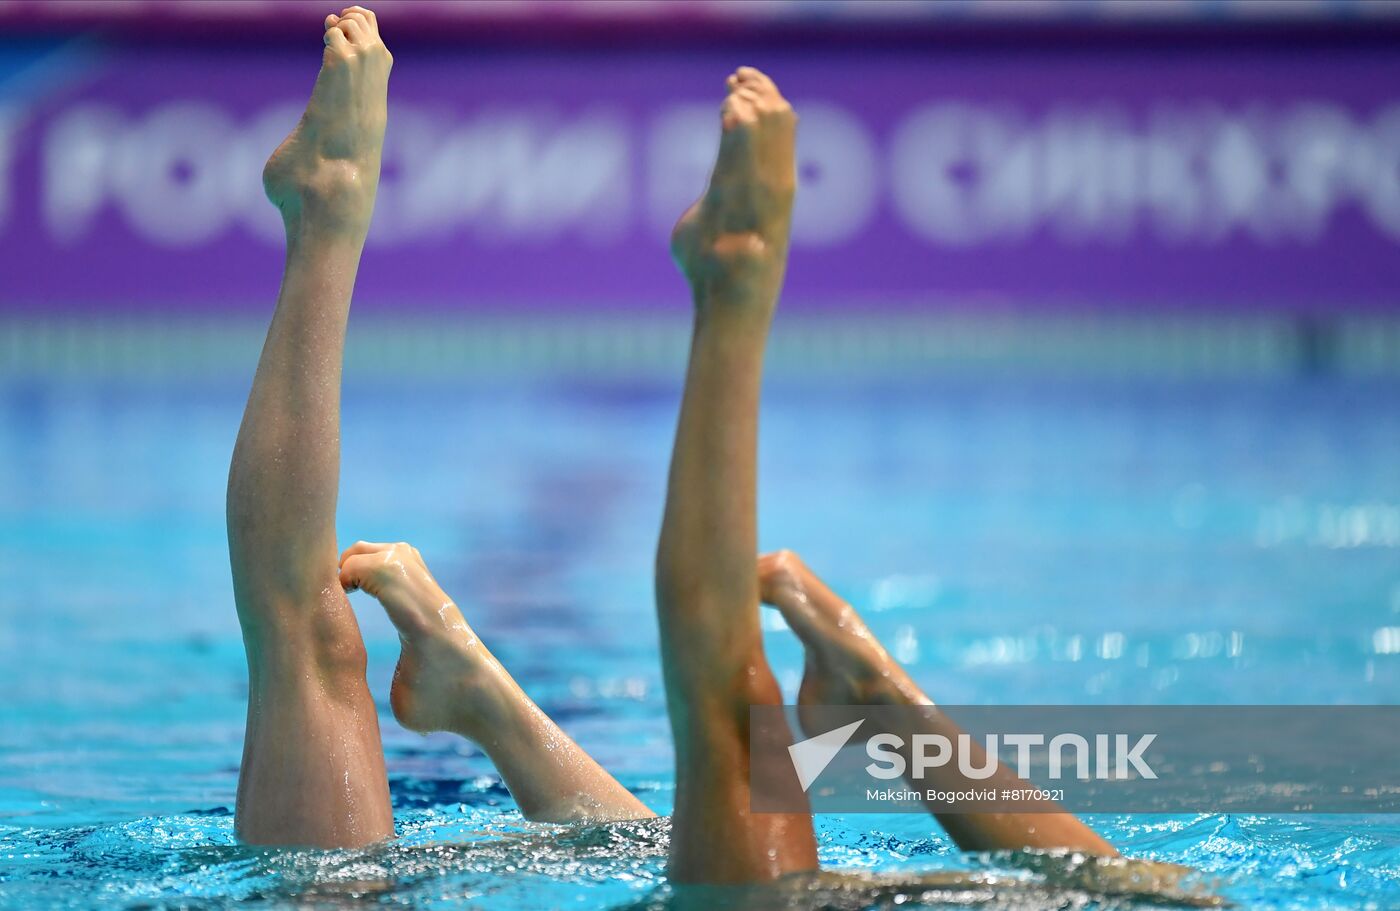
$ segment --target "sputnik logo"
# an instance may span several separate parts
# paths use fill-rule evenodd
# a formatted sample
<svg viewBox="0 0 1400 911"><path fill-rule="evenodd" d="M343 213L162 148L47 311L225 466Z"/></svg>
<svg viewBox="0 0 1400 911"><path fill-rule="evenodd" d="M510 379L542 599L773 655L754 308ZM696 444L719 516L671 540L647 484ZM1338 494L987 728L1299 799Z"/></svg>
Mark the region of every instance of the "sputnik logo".
<svg viewBox="0 0 1400 911"><path fill-rule="evenodd" d="M861 719L846 725L790 745L788 749L802 789L804 793L847 743L865 720Z"/></svg>

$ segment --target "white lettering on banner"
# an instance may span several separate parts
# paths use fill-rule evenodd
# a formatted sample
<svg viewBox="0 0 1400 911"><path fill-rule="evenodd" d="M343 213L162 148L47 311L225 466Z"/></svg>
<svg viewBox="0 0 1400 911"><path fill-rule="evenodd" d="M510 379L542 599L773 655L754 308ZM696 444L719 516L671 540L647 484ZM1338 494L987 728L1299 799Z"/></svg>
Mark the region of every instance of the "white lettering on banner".
<svg viewBox="0 0 1400 911"><path fill-rule="evenodd" d="M792 239L794 244L817 247L838 245L852 240L867 227L879 201L878 156L868 126L843 108L826 103L809 103L802 106L797 137L797 165L800 188L795 200Z"/></svg>
<svg viewBox="0 0 1400 911"><path fill-rule="evenodd" d="M1060 235L1070 242L1085 242L1097 236L1119 242L1128 236L1133 228L1130 205L1137 178L1134 158L1139 144L1126 128L1124 113L1108 108L1082 111L1056 110L1047 118L1043 128L1045 139L1040 165L1042 206L1054 221ZM1032 212L1020 216L1027 221L1033 220ZM1030 203L1034 197L1028 191L1024 201ZM1034 173L1036 165L1030 162L1026 168Z"/></svg>
<svg viewBox="0 0 1400 911"><path fill-rule="evenodd" d="M485 113L456 124L420 109L396 109L385 152L386 178L376 219L375 237L382 242L397 243L469 226L482 240L503 239L546 240L571 229L584 242L605 244L626 228L631 214L631 175L634 167L626 123L608 111L594 111L567 119L546 113Z"/></svg>
<svg viewBox="0 0 1400 911"><path fill-rule="evenodd" d="M13 106L0 105L0 230L4 229L10 210L10 192L11 182L10 169L14 156L14 149L22 120L22 113Z"/></svg>
<svg viewBox="0 0 1400 911"><path fill-rule="evenodd" d="M1385 109L1374 121L1371 131L1371 141L1355 151L1362 160L1354 165L1369 178L1369 207L1372 217L1393 237L1400 238L1400 104Z"/></svg>
<svg viewBox="0 0 1400 911"><path fill-rule="evenodd" d="M122 117L115 109L94 105L82 105L69 110L50 125L42 147L43 214L50 234L61 243L75 242L86 232L93 218L112 192L110 172L112 155L124 128Z"/></svg>
<svg viewBox="0 0 1400 911"><path fill-rule="evenodd" d="M1385 234L1400 240L1400 106L1387 107L1367 127L1337 105L1309 102L1283 109L1251 104L1233 115L1209 104L1188 108L1163 107L1149 111L1144 131L1133 130L1126 111L1109 106L1052 109L1034 122L1010 107L937 101L912 112L895 132L890 155L892 199L896 213L917 234L934 243L962 246L1017 239L1044 227L1066 242L1121 243L1144 226L1171 242L1210 244L1240 232L1266 243L1313 241L1325 230L1327 221L1342 205L1357 204Z"/></svg>
<svg viewBox="0 0 1400 911"><path fill-rule="evenodd" d="M457 123L412 107L396 108L385 156L386 182L377 210L374 237L377 242L399 242L469 226L485 238L546 239L570 228L592 242L604 242L628 225L632 163L625 125L611 114L595 112L563 122L551 117L520 114L485 115ZM235 130L219 106L195 101L158 106L142 117L128 119L112 108L84 105L65 112L51 124L43 147L44 219L52 236L69 243L84 235L103 206L114 205L139 235L160 246L181 247L209 242L238 222L269 242L281 243L281 223L262 195L260 173L264 159L296 122L299 108L283 104L265 110L245 128Z"/></svg>
<svg viewBox="0 0 1400 911"><path fill-rule="evenodd" d="M895 132L891 154L890 186L895 209L918 235L937 243L959 246L977 244L998 235L1022 232L1029 223L1029 172L1021 126L1013 111L997 112L961 103L940 103L914 112Z"/></svg>
<svg viewBox="0 0 1400 911"><path fill-rule="evenodd" d="M648 197L648 217L651 229L662 236L672 228L678 217L704 190L717 151L719 116L714 103L690 103L666 108L652 122L648 138L645 175Z"/></svg>
<svg viewBox="0 0 1400 911"><path fill-rule="evenodd" d="M219 236L231 222L233 213L228 203L227 152L234 127L222 109L203 103L185 102L162 106L130 126L116 152L115 173L127 216L134 228L150 239L171 247L196 246Z"/></svg>
<svg viewBox="0 0 1400 911"><path fill-rule="evenodd" d="M962 247L1018 241L1043 231L1067 245L1121 244L1145 234L1175 245L1211 246L1241 235L1266 244L1317 242L1338 210L1353 207L1385 235L1400 242L1400 103L1362 121L1337 104L1310 101L1289 105L1163 105L1136 113L1112 104L1052 107L1034 117L1010 105L938 100L915 108L895 127L885 149L857 112L816 99L802 104L795 245L810 247L839 246L868 232L886 195L894 215L913 235L933 245ZM394 246L468 230L483 243L545 242L567 234L585 244L624 244L639 218L660 237L702 189L716 149L718 117L711 103L664 106L649 123L639 158L632 124L617 111L599 108L567 116L548 106L485 107L465 118L422 105L395 105L386 147L384 179L371 242ZM295 122L300 104L276 103L243 123L232 123L222 105L180 100L134 116L100 105L78 105L56 115L41 138L41 205L47 232L61 244L84 238L103 208L114 208L137 234L154 244L177 248L208 244L237 226L272 244L281 243L280 221L262 196L258 175L266 155ZM3 109L0 120L0 224L11 213L10 178L23 110ZM638 173L644 206L634 205Z"/></svg>

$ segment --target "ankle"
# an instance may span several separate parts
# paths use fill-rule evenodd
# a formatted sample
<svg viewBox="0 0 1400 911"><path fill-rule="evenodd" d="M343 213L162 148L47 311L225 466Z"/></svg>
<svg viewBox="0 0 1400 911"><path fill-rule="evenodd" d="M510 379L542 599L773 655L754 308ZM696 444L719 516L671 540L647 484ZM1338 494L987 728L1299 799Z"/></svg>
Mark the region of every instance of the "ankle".
<svg viewBox="0 0 1400 911"><path fill-rule="evenodd" d="M765 259L741 264L729 263L697 269L686 276L692 292L692 301L698 312L714 309L748 315L750 319L757 318L766 322L771 317L776 305L784 271L784 262L780 259Z"/></svg>
<svg viewBox="0 0 1400 911"><path fill-rule="evenodd" d="M465 670L458 678L456 685L460 698L451 712L452 731L486 748L493 748L504 740L510 740L520 730L529 726L540 711L495 659L490 664Z"/></svg>
<svg viewBox="0 0 1400 911"><path fill-rule="evenodd" d="M828 667L844 669L848 687L860 705L901 705L922 704L926 699L905 669L877 643L869 640L854 640L841 643L839 647L824 651L824 660Z"/></svg>
<svg viewBox="0 0 1400 911"><path fill-rule="evenodd" d="M360 163L343 159L332 160L320 159L310 167L296 166L287 173L270 165L264 174L265 193L282 214L290 242L309 232L319 234L330 233L362 239L368 231L376 194L379 168L378 163Z"/></svg>
<svg viewBox="0 0 1400 911"><path fill-rule="evenodd" d="M474 637L439 637L435 636L415 646L423 651L427 666L442 677L449 704L445 707L451 731L479 742L483 736L514 723L519 705L527 700L498 660Z"/></svg>

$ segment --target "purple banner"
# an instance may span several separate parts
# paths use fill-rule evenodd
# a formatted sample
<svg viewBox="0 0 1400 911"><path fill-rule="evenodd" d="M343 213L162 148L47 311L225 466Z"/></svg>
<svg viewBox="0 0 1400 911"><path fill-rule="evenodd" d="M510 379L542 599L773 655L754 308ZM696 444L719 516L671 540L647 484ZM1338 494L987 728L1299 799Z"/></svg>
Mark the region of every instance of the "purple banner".
<svg viewBox="0 0 1400 911"><path fill-rule="evenodd" d="M787 301L794 308L997 306L1338 309L1391 307L1400 299L1400 57L1385 48L1212 50L1012 49L953 52L742 52L469 51L397 47L383 188L358 288L361 307L644 308L685 298L665 251L668 226L702 187L716 143L723 77L737 64L753 63L771 72L800 111L801 184ZM275 294L280 264L280 224L260 192L260 164L296 119L320 62L315 34L304 49L47 47L0 46L0 309L185 309L265 307Z"/></svg>
<svg viewBox="0 0 1400 911"><path fill-rule="evenodd" d="M1140 23L1154 24L1259 22L1382 22L1400 17L1400 9L1387 0L1124 0L1037 0L1028 3L998 0L662 0L377 0L373 7L393 21L396 38L406 33L441 36L442 29L469 38L482 28L507 28L522 23L532 28L587 27L594 24L627 29L659 23L690 26L812 23L839 26L892 24L902 27L931 23L989 22L999 27L1017 23ZM257 29L261 34L291 32L301 23L319 20L329 8L322 0L241 0L232 4L179 0L0 0L0 13L12 28L40 31L86 30L92 27L130 29L132 34L175 31L196 36L209 27Z"/></svg>

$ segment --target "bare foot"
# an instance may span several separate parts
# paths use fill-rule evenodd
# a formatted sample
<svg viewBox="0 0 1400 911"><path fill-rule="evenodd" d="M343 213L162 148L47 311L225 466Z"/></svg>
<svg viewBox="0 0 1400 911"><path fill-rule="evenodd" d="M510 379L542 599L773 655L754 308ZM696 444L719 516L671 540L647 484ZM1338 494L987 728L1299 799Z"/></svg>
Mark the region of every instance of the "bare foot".
<svg viewBox="0 0 1400 911"><path fill-rule="evenodd" d="M391 707L402 726L418 732L451 731L473 738L498 720L511 691L509 675L473 632L457 607L433 578L417 549L406 543L385 544L360 541L348 548L340 557L340 581L346 591L363 590L377 598L400 634L402 649L391 689Z"/></svg>
<svg viewBox="0 0 1400 911"><path fill-rule="evenodd" d="M387 111L387 83L393 59L379 36L374 12L354 5L325 18L323 62L309 102L300 122L267 161L263 175L265 192L292 228L305 212L334 226L359 231L367 230L377 188Z"/></svg>
<svg viewBox="0 0 1400 911"><path fill-rule="evenodd" d="M762 601L778 609L805 647L805 671L798 699L801 706L895 704L927 705L932 704L904 670L885 650L852 606L835 594L792 551L781 551L760 556L758 566Z"/></svg>
<svg viewBox="0 0 1400 911"><path fill-rule="evenodd" d="M785 266L795 185L795 134L796 116L771 79L756 69L743 66L727 79L728 94L722 106L722 135L718 156L706 192L678 221L671 238L672 255L700 298L741 302L762 301L770 307L776 302Z"/></svg>

